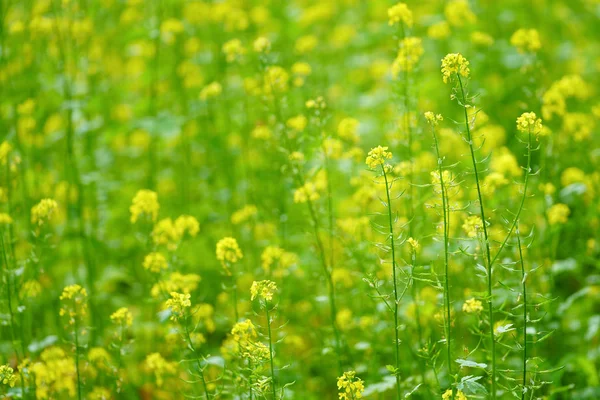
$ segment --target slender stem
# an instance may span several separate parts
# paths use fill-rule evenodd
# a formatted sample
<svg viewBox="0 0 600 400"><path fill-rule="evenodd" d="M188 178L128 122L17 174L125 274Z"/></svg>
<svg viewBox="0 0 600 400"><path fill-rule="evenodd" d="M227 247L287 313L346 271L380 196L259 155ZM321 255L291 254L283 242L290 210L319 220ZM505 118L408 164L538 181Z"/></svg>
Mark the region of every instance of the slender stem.
<svg viewBox="0 0 600 400"><path fill-rule="evenodd" d="M521 399L524 400L527 386L526 384L527 370L527 298L526 281L527 275L526 275L522 251L519 228L517 223L516 233L521 267L522 277L523 306L523 361L522 384L522 394Z"/></svg>
<svg viewBox="0 0 600 400"><path fill-rule="evenodd" d="M273 352L272 340L271 327L271 322L268 304L266 302L265 306L267 322L268 337L269 343L270 368L271 371L272 393L273 400L277 399L276 398L276 389L274 369Z"/></svg>
<svg viewBox="0 0 600 400"><path fill-rule="evenodd" d="M79 340L78 336L79 325L77 321L78 315L73 318L75 319L74 328L75 350L75 360L76 368L77 384L78 400L82 400L81 385L80 371L79 360Z"/></svg>
<svg viewBox="0 0 600 400"><path fill-rule="evenodd" d="M186 340L187 340L189 347L192 351L198 369L205 394L207 400L211 398L210 397L204 375L204 371L200 362L200 358L191 338L190 333L188 327L188 321L186 317L183 323Z"/></svg>
<svg viewBox="0 0 600 400"><path fill-rule="evenodd" d="M488 277L487 288L487 298L490 328L491 354L492 360L491 381L491 399L495 400L496 396L496 346L494 330L493 295L492 273L493 271L490 250L490 246L483 202L476 159L475 154L468 117L466 95L460 75L457 75L462 97L462 106L464 111L465 123L467 138L471 156L474 172L477 191L481 218L483 228L485 247L485 254L487 262L487 273Z"/></svg>
<svg viewBox="0 0 600 400"><path fill-rule="evenodd" d="M394 236L392 212L390 193L390 189L384 165L381 165L386 187L387 204L388 212L389 232L391 244L393 280L394 296L394 323L395 341L394 345L395 351L395 364L396 369L395 374L397 394L397 399L401 399L401 392L399 371L399 346L398 323L398 295L396 271L395 249Z"/></svg>
<svg viewBox="0 0 600 400"><path fill-rule="evenodd" d="M440 194L442 199L443 219L444 251L444 299L446 315L444 327L445 329L448 376L452 376L451 338L451 308L449 288L449 221L447 201L448 201L446 189L444 181L442 163L437 136L434 127L432 129L433 137L436 151L439 177L440 183Z"/></svg>

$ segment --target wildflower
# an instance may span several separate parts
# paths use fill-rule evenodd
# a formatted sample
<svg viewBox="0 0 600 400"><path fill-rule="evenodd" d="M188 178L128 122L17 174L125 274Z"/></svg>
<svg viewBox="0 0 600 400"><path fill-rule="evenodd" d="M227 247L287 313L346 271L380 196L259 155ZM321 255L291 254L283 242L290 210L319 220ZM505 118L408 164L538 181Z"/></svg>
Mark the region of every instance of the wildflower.
<svg viewBox="0 0 600 400"><path fill-rule="evenodd" d="M199 225L198 221L195 217L187 215L180 215L175 221L175 227L177 231L179 236L182 237L187 234L191 237L195 237L199 231Z"/></svg>
<svg viewBox="0 0 600 400"><path fill-rule="evenodd" d="M295 46L295 51L300 54L305 54L310 52L315 49L319 42L318 37L314 35L306 35L297 39Z"/></svg>
<svg viewBox="0 0 600 400"><path fill-rule="evenodd" d="M471 34L471 41L476 45L484 47L488 47L492 45L494 42L494 40L492 36L486 33L480 31L476 31Z"/></svg>
<svg viewBox="0 0 600 400"><path fill-rule="evenodd" d="M243 258L243 254L237 243L236 239L231 237L225 237L218 242L216 246L216 257L229 274L229 271L227 265L231 263L235 263Z"/></svg>
<svg viewBox="0 0 600 400"><path fill-rule="evenodd" d="M31 222L39 226L43 225L47 221L48 221L54 212L58 207L58 205L56 201L52 199L43 199L36 205L32 207L31 212Z"/></svg>
<svg viewBox="0 0 600 400"><path fill-rule="evenodd" d="M286 122L286 126L290 129L296 132L303 132L306 127L308 123L308 119L303 115L299 115L294 117L289 118Z"/></svg>
<svg viewBox="0 0 600 400"><path fill-rule="evenodd" d="M521 116L517 118L517 130L524 133L531 133L537 135L541 133L543 128L542 124L542 120L536 116L535 112L525 112Z"/></svg>
<svg viewBox="0 0 600 400"><path fill-rule="evenodd" d="M0 213L0 225L9 225L13 223L13 219L6 213Z"/></svg>
<svg viewBox="0 0 600 400"><path fill-rule="evenodd" d="M177 362L169 362L164 359L160 353L152 353L147 356L145 360L145 365L148 370L154 374L156 381L157 386L161 387L164 382L164 375L171 374L175 374L177 370Z"/></svg>
<svg viewBox="0 0 600 400"><path fill-rule="evenodd" d="M38 296L43 290L41 284L37 280L33 279L32 280L28 280L24 282L19 292L22 298L34 298Z"/></svg>
<svg viewBox="0 0 600 400"><path fill-rule="evenodd" d="M158 198L156 192L144 189L137 192L135 196L132 201L132 205L130 207L131 219L131 223L136 223L140 216L146 215L150 217L152 221L155 221L158 215L159 207Z"/></svg>
<svg viewBox="0 0 600 400"><path fill-rule="evenodd" d="M164 255L158 252L152 252L145 256L143 263L143 268L153 273L159 273L163 270L168 268L168 264L167 260Z"/></svg>
<svg viewBox="0 0 600 400"><path fill-rule="evenodd" d="M262 267L266 272L272 271L275 267L283 269L289 268L292 265L297 262L297 257L294 253L288 252L281 248L276 246L269 246L264 249L261 255Z"/></svg>
<svg viewBox="0 0 600 400"><path fill-rule="evenodd" d="M7 365L0 365L0 382L5 385L7 385L13 388L17 380L17 377L15 373L14 375L14 369Z"/></svg>
<svg viewBox="0 0 600 400"><path fill-rule="evenodd" d="M165 304L166 308L171 309L171 315L170 320L175 321L182 317L186 315L186 310L191 307L190 294L183 294L175 292L170 292L171 299L166 300Z"/></svg>
<svg viewBox="0 0 600 400"><path fill-rule="evenodd" d="M108 370L111 362L111 357L109 353L104 348L100 347L91 347L88 353L88 360L97 367L101 369Z"/></svg>
<svg viewBox="0 0 600 400"><path fill-rule="evenodd" d="M315 184L310 182L306 182L302 187L296 189L294 193L294 203L305 203L309 201L317 201L320 197Z"/></svg>
<svg viewBox="0 0 600 400"><path fill-rule="evenodd" d="M303 62L297 62L292 65L291 69L292 75L293 73L294 78L293 82L294 86L299 87L303 86L307 77L312 74L312 69L309 63Z"/></svg>
<svg viewBox="0 0 600 400"><path fill-rule="evenodd" d="M428 36L434 39L444 39L448 37L451 33L449 24L445 21L441 21L430 26L427 31Z"/></svg>
<svg viewBox="0 0 600 400"><path fill-rule="evenodd" d="M356 376L356 371L348 371L343 373L342 377L338 377L337 383L339 400L347 400L358 399L362 398L362 394L364 391L364 381Z"/></svg>
<svg viewBox="0 0 600 400"><path fill-rule="evenodd" d="M419 242L413 238L411 237L407 239L407 241L410 246L412 251L416 253L417 252L419 251L420 247L421 247Z"/></svg>
<svg viewBox="0 0 600 400"><path fill-rule="evenodd" d="M565 224L568 220L571 211L567 205L560 203L553 205L548 209L547 214L548 220L550 225Z"/></svg>
<svg viewBox="0 0 600 400"><path fill-rule="evenodd" d="M241 224L251 219L257 215L258 211L257 207L254 205L247 205L242 208L236 211L232 214L231 219L232 224L237 225Z"/></svg>
<svg viewBox="0 0 600 400"><path fill-rule="evenodd" d="M449 389L444 392L442 396L442 400L448 400L452 399L453 396L452 389ZM469 400L466 396L462 391L458 390L455 396L454 397L455 400Z"/></svg>
<svg viewBox="0 0 600 400"><path fill-rule="evenodd" d="M425 118L428 124L435 127L439 124L439 122L443 120L443 118L441 114L434 114L433 112L429 111L424 113Z"/></svg>
<svg viewBox="0 0 600 400"><path fill-rule="evenodd" d="M277 289L275 282L267 280L260 281L254 281L251 287L251 301L258 297L263 300L271 301L274 293Z"/></svg>
<svg viewBox="0 0 600 400"><path fill-rule="evenodd" d="M445 56L442 60L441 70L443 77L443 82L446 83L453 78L454 75L459 75L465 78L468 78L470 73L469 62L459 53L450 53Z"/></svg>
<svg viewBox="0 0 600 400"><path fill-rule="evenodd" d="M392 73L395 78L402 72L407 71L412 71L424 53L421 39L416 37L406 37L400 41L400 47L396 58L392 66Z"/></svg>
<svg viewBox="0 0 600 400"><path fill-rule="evenodd" d="M233 39L223 43L222 50L226 57L227 62L233 62L237 60L243 56L246 51L242 44L242 42L238 39Z"/></svg>
<svg viewBox="0 0 600 400"><path fill-rule="evenodd" d="M220 83L216 82L211 82L211 83L207 85L200 91L199 98L202 100L206 100L219 96L222 92L222 87Z"/></svg>
<svg viewBox="0 0 600 400"><path fill-rule="evenodd" d="M100 387L94 387L88 396L88 399L93 400L111 400L113 397L110 390L106 388Z"/></svg>
<svg viewBox="0 0 600 400"><path fill-rule="evenodd" d="M238 322L232 327L231 334L235 342L240 344L245 343L254 339L257 338L257 332L255 327L250 320L243 320L245 321Z"/></svg>
<svg viewBox="0 0 600 400"><path fill-rule="evenodd" d="M131 326L133 321L133 318L131 313L128 308L124 307L121 307L111 314L110 319L112 322L118 325L127 326Z"/></svg>
<svg viewBox="0 0 600 400"><path fill-rule="evenodd" d="M0 144L0 165L3 165L7 163L9 153L12 151L12 146L7 142L5 141Z"/></svg>
<svg viewBox="0 0 600 400"><path fill-rule="evenodd" d="M468 237L473 238L477 236L478 232L483 229L483 223L480 217L474 215L466 218L462 226L463 230L464 230Z"/></svg>
<svg viewBox="0 0 600 400"><path fill-rule="evenodd" d="M179 231L177 229L171 218L165 218L156 223L152 231L151 235L155 244L158 245L166 245L169 250L175 250L180 239Z"/></svg>
<svg viewBox="0 0 600 400"><path fill-rule="evenodd" d="M392 26L398 23L403 24L410 28L413 24L413 16L411 11L405 3L400 2L393 6L388 9L389 26Z"/></svg>
<svg viewBox="0 0 600 400"><path fill-rule="evenodd" d="M282 67L276 66L270 66L266 68L264 79L264 89L265 94L280 93L286 92L288 90L289 78L289 74Z"/></svg>
<svg viewBox="0 0 600 400"><path fill-rule="evenodd" d="M346 330L350 328L352 324L352 312L349 308L344 308L338 312L336 316L336 323L342 330Z"/></svg>
<svg viewBox="0 0 600 400"><path fill-rule="evenodd" d="M319 96L315 99L310 99L305 102L305 106L309 109L317 109L315 110L321 109L325 109L327 105L323 97Z"/></svg>
<svg viewBox="0 0 600 400"><path fill-rule="evenodd" d="M265 54L269 52L271 48L271 44L268 38L267 38L263 36L256 39L253 43L253 47L255 52Z"/></svg>
<svg viewBox="0 0 600 400"><path fill-rule="evenodd" d="M534 53L541 48L541 43L539 34L537 30L533 29L519 29L514 32L510 39L511 45L515 46L520 53Z"/></svg>
<svg viewBox="0 0 600 400"><path fill-rule="evenodd" d="M151 290L151 295L154 297L158 297L163 292L172 292L174 291L186 294L190 293L197 288L198 284L201 280L200 276L196 274L182 274L176 271L171 273L167 279L160 281L153 286Z"/></svg>
<svg viewBox="0 0 600 400"><path fill-rule="evenodd" d="M444 13L449 24L453 26L461 27L468 24L473 24L477 19L475 15L470 8L467 0L453 0L448 2L444 10Z"/></svg>
<svg viewBox="0 0 600 400"><path fill-rule="evenodd" d="M482 311L483 311L483 307L482 302L473 298L466 300L464 304L463 302L462 310L467 313L478 313Z"/></svg>
<svg viewBox="0 0 600 400"><path fill-rule="evenodd" d="M304 154L300 152L296 151L293 151L295 152L290 153L288 157L289 160L293 162L299 163L303 163L305 159Z"/></svg>
<svg viewBox="0 0 600 400"><path fill-rule="evenodd" d="M65 287L60 297L59 298L63 304L59 312L61 316L67 316L69 320L69 324L75 324L77 318L81 318L85 316L87 312L87 305L86 301L87 297L87 293L86 289L77 284L73 284Z"/></svg>
<svg viewBox="0 0 600 400"><path fill-rule="evenodd" d="M388 151L388 147L378 146L371 149L368 154L366 159L366 163L369 168L374 170L377 166L381 165L385 165L387 159L392 159L392 153Z"/></svg>
<svg viewBox="0 0 600 400"><path fill-rule="evenodd" d="M352 118L344 118L339 122L337 130L338 136L343 139L349 141L353 143L357 143L359 139L357 133L359 125L359 120Z"/></svg>

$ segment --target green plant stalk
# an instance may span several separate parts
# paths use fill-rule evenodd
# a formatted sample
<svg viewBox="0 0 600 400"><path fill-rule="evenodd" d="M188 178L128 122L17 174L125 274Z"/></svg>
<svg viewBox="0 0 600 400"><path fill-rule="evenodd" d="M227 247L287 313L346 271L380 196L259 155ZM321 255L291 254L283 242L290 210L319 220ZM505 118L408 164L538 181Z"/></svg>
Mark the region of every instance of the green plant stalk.
<svg viewBox="0 0 600 400"><path fill-rule="evenodd" d="M482 197L476 158L469 123L466 96L461 78L459 74L457 75L462 97L462 105L464 113L466 131L474 172L480 211L480 216L482 221L485 246L485 254L487 262L487 273L488 277L487 288L487 298L490 327L491 355L492 360L491 377L491 396L492 400L496 400L496 346L494 330L493 297L492 272L492 263L491 259L489 238L487 230L486 222L483 199Z"/></svg>
<svg viewBox="0 0 600 400"><path fill-rule="evenodd" d="M198 353L192 342L188 327L188 318L186 317L183 324L184 328L185 336L189 347L192 351L200 376L203 387L204 392L207 400L211 398L210 397L208 389L204 375L204 372L199 358Z"/></svg>
<svg viewBox="0 0 600 400"><path fill-rule="evenodd" d="M74 330L75 348L75 364L76 368L77 388L78 400L82 400L81 385L80 369L79 360L79 339L78 335L79 325L77 320L78 316L75 316Z"/></svg>
<svg viewBox="0 0 600 400"><path fill-rule="evenodd" d="M398 295L396 269L395 250L394 236L392 212L389 185L384 165L381 166L386 186L387 206L388 212L389 232L391 244L393 278L394 298L394 323L395 341L394 345L395 353L395 366L396 370L395 372L397 399L401 399L401 391L399 371L400 362L399 357L399 346L398 323Z"/></svg>
<svg viewBox="0 0 600 400"><path fill-rule="evenodd" d="M269 347L270 369L271 373L272 395L273 400L276 400L276 389L274 369L273 352L272 340L271 325L270 313L269 312L268 303L265 303L265 307L267 324Z"/></svg>
<svg viewBox="0 0 600 400"><path fill-rule="evenodd" d="M527 386L526 384L527 372L527 302L526 275L522 251L519 228L517 224L516 233L521 267L522 279L523 305L523 358L522 387L522 392L521 399L524 400Z"/></svg>
<svg viewBox="0 0 600 400"><path fill-rule="evenodd" d="M443 219L444 249L444 299L446 315L444 324L446 340L446 350L448 373L449 377L452 376L451 338L451 308L449 288L449 218L448 213L449 211L447 195L443 176L442 159L440 153L438 139L433 126L432 131L435 147L437 157L438 171L440 182L440 194L442 199Z"/></svg>

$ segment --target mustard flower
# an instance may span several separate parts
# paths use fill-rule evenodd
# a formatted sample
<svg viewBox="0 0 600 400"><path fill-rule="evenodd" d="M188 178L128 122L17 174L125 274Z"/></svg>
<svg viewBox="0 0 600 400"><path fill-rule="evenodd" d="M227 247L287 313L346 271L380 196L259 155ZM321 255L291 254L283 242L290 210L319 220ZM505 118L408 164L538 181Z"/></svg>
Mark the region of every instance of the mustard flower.
<svg viewBox="0 0 600 400"><path fill-rule="evenodd" d="M457 393L454 397L455 400L468 400L467 396L461 391L457 389ZM443 393L442 398L444 400L448 400L452 399L452 389L448 389Z"/></svg>
<svg viewBox="0 0 600 400"><path fill-rule="evenodd" d="M257 207L254 205L247 205L242 208L236 211L232 214L231 219L232 224L237 225L241 224L251 219L257 215L258 211Z"/></svg>
<svg viewBox="0 0 600 400"><path fill-rule="evenodd" d="M87 313L87 293L86 289L77 284L73 284L65 287L59 299L61 300L62 304L59 315L68 317L68 321L71 325L75 324L77 318L83 318Z"/></svg>
<svg viewBox="0 0 600 400"><path fill-rule="evenodd" d="M315 184L311 182L307 182L301 187L296 189L294 193L294 203L305 203L309 201L317 201L320 197Z"/></svg>
<svg viewBox="0 0 600 400"><path fill-rule="evenodd" d="M394 77L397 77L400 73L405 71L409 72L413 70L424 53L424 51L421 39L416 37L406 37L401 40L399 50L396 58L392 66L392 73Z"/></svg>
<svg viewBox="0 0 600 400"><path fill-rule="evenodd" d="M9 153L12 151L12 146L7 142L5 141L0 144L0 165L4 165L7 162Z"/></svg>
<svg viewBox="0 0 600 400"><path fill-rule="evenodd" d="M511 45L515 46L520 53L534 53L541 48L541 43L539 33L536 29L519 29L514 32L510 39Z"/></svg>
<svg viewBox="0 0 600 400"><path fill-rule="evenodd" d="M36 225L40 226L50 219L52 215L58 207L58 205L56 201L52 199L42 199L38 204L32 207L31 212L31 222Z"/></svg>
<svg viewBox="0 0 600 400"><path fill-rule="evenodd" d="M443 120L443 118L441 114L435 114L430 111L428 111L424 113L425 118L428 124L435 127L439 124L439 122Z"/></svg>
<svg viewBox="0 0 600 400"><path fill-rule="evenodd" d="M548 220L550 225L565 224L568 220L568 218L571 212L569 208L566 204L559 203L553 205L548 209L547 214Z"/></svg>
<svg viewBox="0 0 600 400"><path fill-rule="evenodd" d="M260 281L254 281L251 287L251 300L253 300L257 297L262 300L271 301L274 293L277 289L275 282L268 280L264 280Z"/></svg>
<svg viewBox="0 0 600 400"><path fill-rule="evenodd" d="M187 233L190 237L194 237L198 234L200 227L198 221L195 217L187 215L180 215L175 221L175 227L177 231L179 236L182 237Z"/></svg>
<svg viewBox="0 0 600 400"><path fill-rule="evenodd" d="M524 133L528 133L529 132L533 134L538 135L542 132L543 127L542 124L542 120L536 116L535 112L527 112L518 117L516 122L517 126L517 130Z"/></svg>
<svg viewBox="0 0 600 400"><path fill-rule="evenodd" d="M170 320L175 321L186 315L187 311L191 306L190 294L184 294L175 292L171 292L170 295L172 297L165 302L165 307L171 310L171 315Z"/></svg>
<svg viewBox="0 0 600 400"><path fill-rule="evenodd" d="M337 130L338 136L343 139L356 144L359 140L358 133L358 129L360 124L358 120L353 118L344 118L339 122Z"/></svg>
<svg viewBox="0 0 600 400"><path fill-rule="evenodd" d="M463 230L464 230L468 237L472 238L476 237L479 232L483 229L483 222L479 216L472 215L466 218L462 226Z"/></svg>
<svg viewBox="0 0 600 400"><path fill-rule="evenodd" d="M450 80L455 76L459 75L465 78L468 78L470 73L469 62L459 53L450 53L445 56L442 60L441 70L443 78L443 82L446 83Z"/></svg>
<svg viewBox="0 0 600 400"><path fill-rule="evenodd" d="M388 9L389 26L392 26L396 24L403 24L410 28L413 24L413 16L412 12L405 3L400 2L393 6Z"/></svg>
<svg viewBox="0 0 600 400"><path fill-rule="evenodd" d="M482 302L473 298L466 300L464 304L463 302L462 310L467 313L478 313L482 311L483 311L483 307Z"/></svg>
<svg viewBox="0 0 600 400"><path fill-rule="evenodd" d="M470 8L469 4L467 0L452 0L446 4L444 11L446 18L450 25L460 27L464 26L468 24L473 24L477 20L476 16Z"/></svg>
<svg viewBox="0 0 600 400"><path fill-rule="evenodd" d="M148 216L152 221L156 221L156 220L160 206L159 207L158 198L156 192L149 190L144 189L137 192L135 196L132 201L132 205L130 207L131 219L131 223L136 223L140 216Z"/></svg>
<svg viewBox="0 0 600 400"><path fill-rule="evenodd" d="M143 268L153 273L159 273L163 270L168 269L168 263L166 257L162 254L158 252L152 252L145 256L143 263Z"/></svg>
<svg viewBox="0 0 600 400"><path fill-rule="evenodd" d="M9 225L13 223L13 219L6 213L0 213L0 226L3 225Z"/></svg>
<svg viewBox="0 0 600 400"><path fill-rule="evenodd" d="M164 382L164 375L171 375L176 373L177 369L177 362L169 362L164 359L160 353L152 353L147 356L145 360L145 365L148 370L153 373L158 387L162 386Z"/></svg>
<svg viewBox="0 0 600 400"><path fill-rule="evenodd" d="M419 242L415 239L411 237L407 239L407 241L412 251L416 253L419 251L421 246Z"/></svg>
<svg viewBox="0 0 600 400"><path fill-rule="evenodd" d="M388 151L388 147L378 146L371 149L368 154L365 162L370 169L375 169L380 165L384 166L387 160L392 158L392 153Z"/></svg>
<svg viewBox="0 0 600 400"><path fill-rule="evenodd" d="M263 36L258 38L253 42L253 48L255 52L265 54L269 52L271 48L271 43L268 38L267 38Z"/></svg>
<svg viewBox="0 0 600 400"><path fill-rule="evenodd" d="M339 400L348 400L359 399L363 397L364 388L364 381L356 376L356 371L348 371L344 372L342 376L338 377L337 383Z"/></svg>
<svg viewBox="0 0 600 400"><path fill-rule="evenodd" d="M238 262L242 257L243 259L243 254L235 238L229 237L225 237L218 242L216 246L216 256L217 258L228 273L230 273L227 265Z"/></svg>
<svg viewBox="0 0 600 400"><path fill-rule="evenodd" d="M110 319L111 321L117 325L128 326L132 326L133 318L131 313L128 308L124 307L121 307L111 314Z"/></svg>
<svg viewBox="0 0 600 400"><path fill-rule="evenodd" d="M14 375L14 369L7 365L0 365L0 383L7 385L11 387L14 387L17 380L17 377L15 373Z"/></svg>
<svg viewBox="0 0 600 400"><path fill-rule="evenodd" d="M233 39L223 43L222 50L226 57L227 62L233 62L237 60L244 55L246 51L242 44L241 40L237 39Z"/></svg>
<svg viewBox="0 0 600 400"><path fill-rule="evenodd" d="M206 100L217 97L222 93L222 87L220 83L216 82L211 82L211 83L207 85L200 91L199 98L202 100Z"/></svg>

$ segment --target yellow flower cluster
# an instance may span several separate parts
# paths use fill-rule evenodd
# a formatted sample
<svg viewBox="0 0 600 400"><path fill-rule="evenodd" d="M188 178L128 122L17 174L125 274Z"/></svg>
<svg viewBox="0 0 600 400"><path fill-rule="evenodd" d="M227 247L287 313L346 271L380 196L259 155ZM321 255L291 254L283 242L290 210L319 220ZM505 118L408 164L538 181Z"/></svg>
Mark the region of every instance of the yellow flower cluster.
<svg viewBox="0 0 600 400"><path fill-rule="evenodd" d="M465 78L468 78L470 73L469 62L459 53L450 53L445 56L442 60L441 70L443 78L443 82L446 83L454 77L459 75Z"/></svg>
<svg viewBox="0 0 600 400"><path fill-rule="evenodd" d="M297 255L291 252L288 252L281 248L277 246L269 246L264 249L261 255L262 267L265 272L274 272L277 270L284 270L290 267L298 261Z"/></svg>
<svg viewBox="0 0 600 400"><path fill-rule="evenodd" d="M52 199L42 199L39 203L32 207L31 212L31 222L36 225L40 226L50 219L52 215L58 207L58 205L56 201Z"/></svg>
<svg viewBox="0 0 600 400"><path fill-rule="evenodd" d="M216 82L212 82L201 89L199 96L201 100L206 100L217 97L222 93L222 87L220 83Z"/></svg>
<svg viewBox="0 0 600 400"><path fill-rule="evenodd" d="M516 122L517 126L517 130L524 133L531 133L537 135L541 133L543 128L542 124L542 120L533 112L527 112L518 117Z"/></svg>
<svg viewBox="0 0 600 400"><path fill-rule="evenodd" d="M309 201L315 201L319 199L320 195L317 190L317 188L315 184L311 182L307 182L301 187L295 190L294 195L294 203L305 203Z"/></svg>
<svg viewBox="0 0 600 400"><path fill-rule="evenodd" d="M559 203L553 205L548 209L547 214L548 220L550 225L565 224L568 220L568 218L571 212L569 208L566 204Z"/></svg>
<svg viewBox="0 0 600 400"><path fill-rule="evenodd" d="M412 251L416 253L419 251L420 247L421 247L419 241L411 237L407 239L407 241Z"/></svg>
<svg viewBox="0 0 600 400"><path fill-rule="evenodd" d="M358 129L360 124L358 120L353 118L344 118L339 122L337 130L338 136L343 139L356 144L359 140L358 133Z"/></svg>
<svg viewBox="0 0 600 400"><path fill-rule="evenodd" d="M7 385L13 388L17 380L17 376L14 373L14 369L7 365L0 365L0 383Z"/></svg>
<svg viewBox="0 0 600 400"><path fill-rule="evenodd" d="M175 374L177 370L177 362L169 362L164 359L160 353L152 353L147 356L145 361L145 365L148 370L153 373L158 387L162 386L164 382L164 375L170 375Z"/></svg>
<svg viewBox="0 0 600 400"><path fill-rule="evenodd" d="M442 400L450 400L453 398L453 393L452 389L448 389L443 393L442 398ZM467 396L461 391L457 389L457 393L454 396L454 400L468 400Z"/></svg>
<svg viewBox="0 0 600 400"><path fill-rule="evenodd" d="M233 62L240 59L246 52L245 48L242 44L241 40L237 39L231 39L223 44L222 50L226 57L227 62Z"/></svg>
<svg viewBox="0 0 600 400"><path fill-rule="evenodd" d="M67 357L66 353L59 347L49 347L43 351L40 356L40 360L32 365L29 370L35 378L35 393L37 399L62 398L72 398L76 397L76 376L75 361L72 357Z"/></svg>
<svg viewBox="0 0 600 400"><path fill-rule="evenodd" d="M0 213L0 225L9 225L13 223L13 219L11 218L9 214L5 213Z"/></svg>
<svg viewBox="0 0 600 400"><path fill-rule="evenodd" d="M168 268L168 263L166 257L162 253L156 252L152 252L145 256L143 263L144 269L157 274L164 270Z"/></svg>
<svg viewBox="0 0 600 400"><path fill-rule="evenodd" d="M251 293L251 300L253 300L257 297L262 300L271 301L273 297L273 294L277 291L277 287L275 282L268 280L263 280L261 281L254 281L250 289Z"/></svg>
<svg viewBox="0 0 600 400"><path fill-rule="evenodd" d="M154 226L151 234L154 242L157 245L165 245L170 250L175 250L180 242L187 233L190 237L195 237L199 231L199 224L195 217L186 215L182 215L173 222L171 218L166 218L161 220Z"/></svg>
<svg viewBox="0 0 600 400"><path fill-rule="evenodd" d="M412 71L424 53L424 51L421 38L415 37L406 37L400 41L400 47L396 58L392 66L392 74L395 78L402 72L408 72Z"/></svg>
<svg viewBox="0 0 600 400"><path fill-rule="evenodd" d="M403 24L408 27L412 27L413 23L413 15L411 11L405 3L400 2L393 6L388 9L388 13L389 23L390 26L397 24Z"/></svg>
<svg viewBox="0 0 600 400"><path fill-rule="evenodd" d="M238 262L242 257L243 259L243 254L235 238L229 237L225 237L218 242L216 246L216 256L228 273L229 271L226 265Z"/></svg>
<svg viewBox="0 0 600 400"><path fill-rule="evenodd" d="M198 285L201 280L200 276L196 274L183 274L177 271L171 273L167 279L158 282L151 288L151 295L154 297L158 297L164 292L170 293L171 292L181 292L185 294L190 293L197 288Z"/></svg>
<svg viewBox="0 0 600 400"><path fill-rule="evenodd" d="M338 396L339 400L350 400L359 399L363 397L364 388L364 381L356 376L356 371L348 371L344 372L342 376L338 377L337 383L338 391L339 391Z"/></svg>
<svg viewBox="0 0 600 400"><path fill-rule="evenodd" d="M463 302L462 310L467 313L478 313L482 311L483 311L483 307L482 302L473 298L466 300L464 304Z"/></svg>
<svg viewBox="0 0 600 400"><path fill-rule="evenodd" d="M483 229L483 222L479 216L472 215L467 217L464 222L462 226L463 230L464 230L468 237L473 238L477 236L479 232Z"/></svg>
<svg viewBox="0 0 600 400"><path fill-rule="evenodd" d="M378 146L371 149L368 154L365 162L370 169L376 169L379 165L384 166L387 160L392 158L392 153L388 151L388 147Z"/></svg>
<svg viewBox="0 0 600 400"><path fill-rule="evenodd" d="M253 42L253 48L255 52L265 54L269 52L271 47L271 43L268 38L262 36L258 38Z"/></svg>
<svg viewBox="0 0 600 400"><path fill-rule="evenodd" d="M130 217L131 223L136 223L141 216L148 216L153 221L155 221L158 215L159 207L158 198L156 192L149 190L144 189L137 192L132 201L132 205L130 207L131 219Z"/></svg>
<svg viewBox="0 0 600 400"><path fill-rule="evenodd" d="M73 284L65 287L60 297L59 298L63 304L59 311L60 315L68 317L68 321L71 325L75 324L77 318L83 318L87 313L87 293L86 289L77 284Z"/></svg>
<svg viewBox="0 0 600 400"><path fill-rule="evenodd" d="M283 68L278 66L270 66L266 68L264 76L264 80L263 91L265 95L269 95L274 94L283 93L287 91L289 86L289 75L287 71Z"/></svg>
<svg viewBox="0 0 600 400"><path fill-rule="evenodd" d="M424 113L425 118L428 124L435 127L439 124L439 122L443 120L443 118L441 114L435 114L430 111L428 111Z"/></svg>
<svg viewBox="0 0 600 400"><path fill-rule="evenodd" d="M237 225L241 224L249 220L257 215L258 211L257 207L254 205L247 205L242 208L236 211L232 214L231 219L232 224Z"/></svg>
<svg viewBox="0 0 600 400"><path fill-rule="evenodd" d="M466 25L475 23L477 19L476 16L470 8L469 4L467 0L452 0L446 4L444 11L445 16L450 25L458 27L461 27Z"/></svg>
<svg viewBox="0 0 600 400"><path fill-rule="evenodd" d="M9 153L12 151L12 146L7 142L5 141L0 144L0 165L4 165L7 162Z"/></svg>
<svg viewBox="0 0 600 400"><path fill-rule="evenodd" d="M131 326L133 322L133 318L131 313L127 307L121 307L111 314L110 318L113 323L117 325L124 326Z"/></svg>
<svg viewBox="0 0 600 400"><path fill-rule="evenodd" d="M186 315L187 309L191 307L190 293L184 294L175 292L171 292L170 295L172 297L165 302L165 307L171 310L171 315L170 319L173 321L176 321Z"/></svg>
<svg viewBox="0 0 600 400"><path fill-rule="evenodd" d="M521 53L534 53L541 48L541 43L539 34L537 30L533 29L519 29L514 32L510 39L510 43Z"/></svg>

